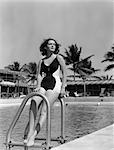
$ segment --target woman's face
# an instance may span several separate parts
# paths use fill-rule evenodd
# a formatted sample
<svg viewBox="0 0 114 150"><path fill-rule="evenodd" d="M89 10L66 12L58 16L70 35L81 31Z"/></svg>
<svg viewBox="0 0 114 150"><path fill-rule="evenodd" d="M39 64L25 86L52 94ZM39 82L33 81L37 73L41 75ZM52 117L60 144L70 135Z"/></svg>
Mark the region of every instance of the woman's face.
<svg viewBox="0 0 114 150"><path fill-rule="evenodd" d="M56 44L54 40L49 40L47 46L47 47L50 51L54 52L56 48Z"/></svg>

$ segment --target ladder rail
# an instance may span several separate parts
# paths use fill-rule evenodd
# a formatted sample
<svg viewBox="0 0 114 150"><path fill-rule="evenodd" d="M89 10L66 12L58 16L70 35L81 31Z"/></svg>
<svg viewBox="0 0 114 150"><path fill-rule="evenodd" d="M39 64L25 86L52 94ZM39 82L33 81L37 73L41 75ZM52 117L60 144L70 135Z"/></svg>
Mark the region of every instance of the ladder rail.
<svg viewBox="0 0 114 150"><path fill-rule="evenodd" d="M29 94L28 94L23 101L20 106L11 124L8 130L6 137L6 146L7 148L9 144L11 139L11 134L20 116L26 104L31 97L36 96L40 96L42 98L44 98L42 99L46 102L47 110L47 128L46 132L47 130L46 136L47 134L46 139L47 147L51 146L50 145L51 133L51 125L50 110L50 104L47 98L45 98L47 97L39 93L33 92Z"/></svg>
<svg viewBox="0 0 114 150"><path fill-rule="evenodd" d="M64 135L65 125L65 103L63 99L64 98L59 97L58 99L59 99L61 106L61 136L64 140L65 138L65 133Z"/></svg>

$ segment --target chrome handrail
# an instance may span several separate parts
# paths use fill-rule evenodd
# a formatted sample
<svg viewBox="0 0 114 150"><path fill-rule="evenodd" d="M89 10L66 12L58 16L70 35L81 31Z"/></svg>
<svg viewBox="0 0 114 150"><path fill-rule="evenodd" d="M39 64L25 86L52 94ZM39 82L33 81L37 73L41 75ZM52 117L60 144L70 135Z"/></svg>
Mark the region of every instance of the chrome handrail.
<svg viewBox="0 0 114 150"><path fill-rule="evenodd" d="M59 97L58 99L59 99L61 106L61 136L64 140L65 138L64 132L65 124L65 104L63 98Z"/></svg>
<svg viewBox="0 0 114 150"><path fill-rule="evenodd" d="M28 94L23 101L18 110L9 128L6 136L6 150L8 148L9 144L11 141L11 139L10 139L12 131L15 126L15 125L19 118L27 102L31 97L36 96L40 96L42 98L44 98L42 99L46 102L47 110L47 128L46 132L47 130L46 143L48 148L50 146L51 132L51 126L50 111L50 104L47 98L45 98L47 97L39 93L34 92L29 94Z"/></svg>
<svg viewBox="0 0 114 150"><path fill-rule="evenodd" d="M33 92L29 94L25 97L18 110L9 128L6 136L6 150L9 150L13 144L16 145L14 144L18 145L18 146L21 145L22 147L22 144L17 143L17 144L16 143L12 143L11 139L11 135L12 131L14 128L26 104L30 98L34 96L38 96L42 98L45 101L47 109L47 124L46 129L47 127L46 132L46 143L45 147L46 149L50 149L51 147L51 121L51 113L50 104L47 98L45 98L47 97L39 93ZM61 144L65 142L64 128L65 118L65 107L64 109L65 104L63 98L58 97L60 98L57 99L60 101L61 107L61 136L59 137L58 138L56 141L59 141ZM28 150L27 146L25 144L24 146L23 144L25 150Z"/></svg>

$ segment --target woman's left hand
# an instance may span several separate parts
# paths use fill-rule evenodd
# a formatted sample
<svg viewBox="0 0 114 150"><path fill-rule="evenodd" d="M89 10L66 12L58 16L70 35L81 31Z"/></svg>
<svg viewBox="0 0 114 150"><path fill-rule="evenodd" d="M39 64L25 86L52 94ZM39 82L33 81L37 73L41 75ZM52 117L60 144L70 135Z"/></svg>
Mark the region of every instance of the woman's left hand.
<svg viewBox="0 0 114 150"><path fill-rule="evenodd" d="M60 97L64 97L66 93L65 90L66 89L61 89L60 96Z"/></svg>

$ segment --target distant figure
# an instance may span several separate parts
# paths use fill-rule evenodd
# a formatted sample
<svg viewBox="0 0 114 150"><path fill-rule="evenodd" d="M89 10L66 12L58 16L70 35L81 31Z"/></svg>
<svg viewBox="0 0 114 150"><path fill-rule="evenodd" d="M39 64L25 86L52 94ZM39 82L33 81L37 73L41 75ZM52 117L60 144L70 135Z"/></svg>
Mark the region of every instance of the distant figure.
<svg viewBox="0 0 114 150"><path fill-rule="evenodd" d="M76 92L78 91L74 92L74 95L77 97L80 95Z"/></svg>
<svg viewBox="0 0 114 150"><path fill-rule="evenodd" d="M66 92L66 97L69 97L69 93L71 92L67 91Z"/></svg>
<svg viewBox="0 0 114 150"><path fill-rule="evenodd" d="M39 61L38 68L38 84L36 89L34 90L46 96L50 103L51 108L52 106L58 97L60 94L60 96L64 96L65 94L66 74L66 68L65 63L62 57L58 54L60 45L53 39L49 38L49 39L44 40L40 47L40 51L43 56L45 56L44 58ZM31 146L34 145L34 139L41 129L46 119L47 112L45 103L40 97L36 97L35 95L31 101L30 107L29 118L29 122L27 128L26 126L26 130L28 128L29 130L26 138L24 141L24 142L27 146ZM60 75L60 70L62 73L62 80L61 82ZM38 119L36 120L37 113L39 113L40 114Z"/></svg>
<svg viewBox="0 0 114 150"><path fill-rule="evenodd" d="M101 91L99 96L102 97L106 96L105 95L105 88L101 88Z"/></svg>

